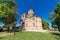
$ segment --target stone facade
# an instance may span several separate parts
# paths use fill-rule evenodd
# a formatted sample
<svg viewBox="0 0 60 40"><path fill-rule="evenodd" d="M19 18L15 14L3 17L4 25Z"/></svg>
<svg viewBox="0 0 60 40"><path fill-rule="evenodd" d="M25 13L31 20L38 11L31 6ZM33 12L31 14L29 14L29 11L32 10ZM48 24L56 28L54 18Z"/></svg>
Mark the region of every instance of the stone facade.
<svg viewBox="0 0 60 40"><path fill-rule="evenodd" d="M40 17L36 16L34 16L34 12L33 9L29 9L28 12L28 14L24 13L23 13L22 17L21 26L24 21L24 24L23 29L27 31L38 31L42 30L42 19Z"/></svg>

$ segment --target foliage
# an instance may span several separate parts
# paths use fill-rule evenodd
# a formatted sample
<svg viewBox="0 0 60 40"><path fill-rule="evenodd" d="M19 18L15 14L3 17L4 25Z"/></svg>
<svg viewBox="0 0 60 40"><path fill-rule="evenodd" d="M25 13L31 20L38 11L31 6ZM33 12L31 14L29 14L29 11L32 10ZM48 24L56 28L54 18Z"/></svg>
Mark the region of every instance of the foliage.
<svg viewBox="0 0 60 40"><path fill-rule="evenodd" d="M16 11L17 6L15 2L13 1L15 0L0 0L0 16L3 18L0 18L1 22L2 20L5 25L9 25L16 22L17 14L17 9Z"/></svg>
<svg viewBox="0 0 60 40"><path fill-rule="evenodd" d="M11 10L8 6L7 8L6 5L2 4L0 4L0 16L2 16L6 17L10 14Z"/></svg>
<svg viewBox="0 0 60 40"><path fill-rule="evenodd" d="M49 26L48 22L47 22L43 19L42 21L43 29L48 29Z"/></svg>
<svg viewBox="0 0 60 40"><path fill-rule="evenodd" d="M52 19L50 15L49 17L50 21L51 19L52 25L52 26L55 25L57 26L59 31L60 31L60 3L58 3L54 11L55 12L50 14L51 15L52 14L53 14L52 17L54 14L55 13L56 14Z"/></svg>

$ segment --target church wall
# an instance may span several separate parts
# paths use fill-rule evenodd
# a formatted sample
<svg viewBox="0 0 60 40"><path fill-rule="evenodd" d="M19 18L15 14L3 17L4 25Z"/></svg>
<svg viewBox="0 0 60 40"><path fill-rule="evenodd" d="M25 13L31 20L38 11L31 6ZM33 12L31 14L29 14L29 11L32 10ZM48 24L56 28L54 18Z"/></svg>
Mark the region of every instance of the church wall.
<svg viewBox="0 0 60 40"><path fill-rule="evenodd" d="M34 30L39 31L37 30L42 30L42 24L40 19L36 21L34 20L26 19L25 23L25 27L26 31L31 31L29 30L33 31L31 30L36 31Z"/></svg>

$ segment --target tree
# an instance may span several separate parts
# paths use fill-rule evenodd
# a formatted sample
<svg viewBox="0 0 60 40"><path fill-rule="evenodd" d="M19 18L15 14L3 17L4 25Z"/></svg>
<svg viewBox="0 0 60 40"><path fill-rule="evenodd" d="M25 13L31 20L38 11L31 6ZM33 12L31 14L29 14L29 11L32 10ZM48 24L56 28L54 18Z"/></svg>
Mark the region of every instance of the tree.
<svg viewBox="0 0 60 40"><path fill-rule="evenodd" d="M42 21L43 29L48 29L49 25L48 22L46 22L43 18Z"/></svg>
<svg viewBox="0 0 60 40"><path fill-rule="evenodd" d="M11 9L4 4L1 3L0 6L0 18L1 16L4 17L8 17L9 13L10 15Z"/></svg>
<svg viewBox="0 0 60 40"><path fill-rule="evenodd" d="M60 31L60 3L58 3L54 11L53 11L54 13L52 13L49 15L49 18L51 20L51 23L52 23L52 27L53 25L56 25L58 29L58 31ZM51 16L54 16L54 17L51 17ZM55 13L55 14L54 14ZM52 15L51 15L52 14ZM54 15L55 15L55 16Z"/></svg>
<svg viewBox="0 0 60 40"><path fill-rule="evenodd" d="M17 6L15 2L13 1L15 0L0 0L0 21L2 21L6 26L10 26L8 27L9 30L9 28L12 23L15 27L16 25L13 24L16 23L18 15L17 12Z"/></svg>

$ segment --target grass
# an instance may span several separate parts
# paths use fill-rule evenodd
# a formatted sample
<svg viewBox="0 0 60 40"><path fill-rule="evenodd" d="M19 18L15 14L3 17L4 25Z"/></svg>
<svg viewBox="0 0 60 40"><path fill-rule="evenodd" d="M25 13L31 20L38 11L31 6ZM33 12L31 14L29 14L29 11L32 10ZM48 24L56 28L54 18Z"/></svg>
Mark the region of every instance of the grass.
<svg viewBox="0 0 60 40"><path fill-rule="evenodd" d="M0 37L8 36L14 34L12 33L4 32L0 32Z"/></svg>
<svg viewBox="0 0 60 40"><path fill-rule="evenodd" d="M2 37L0 37L0 40L60 40L59 35L52 34L48 33L44 33L36 32L25 32L19 33L21 32L16 32L16 35L15 36L13 35Z"/></svg>

